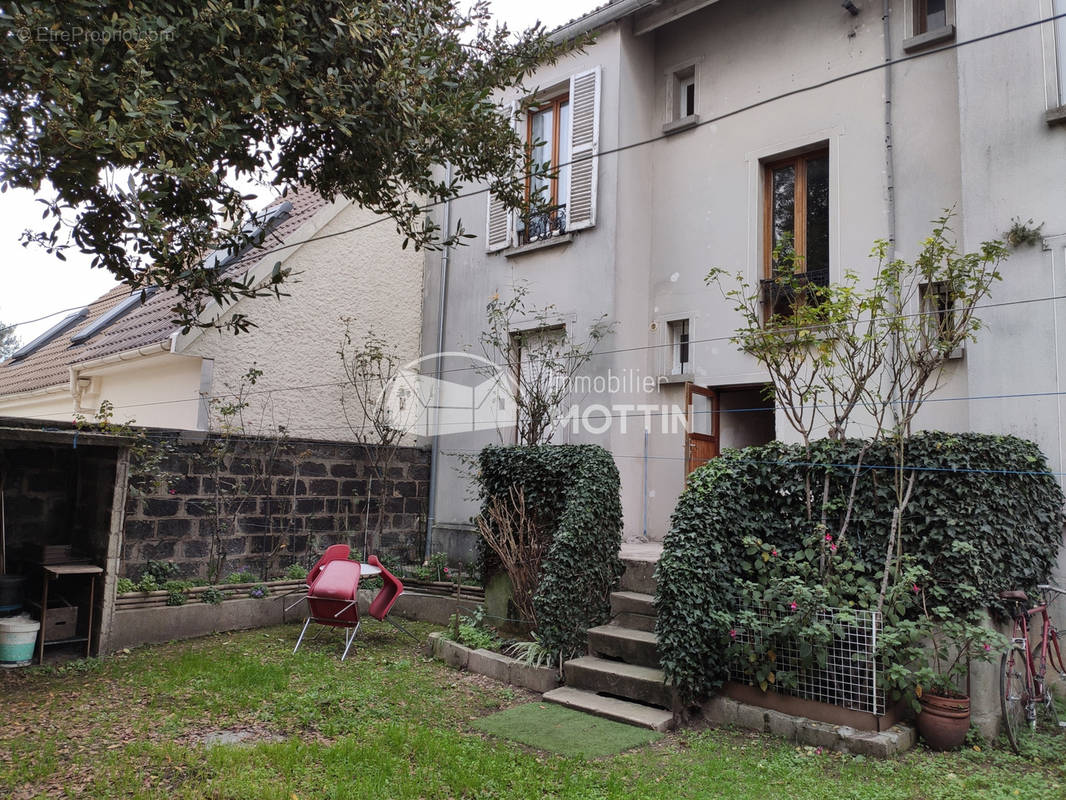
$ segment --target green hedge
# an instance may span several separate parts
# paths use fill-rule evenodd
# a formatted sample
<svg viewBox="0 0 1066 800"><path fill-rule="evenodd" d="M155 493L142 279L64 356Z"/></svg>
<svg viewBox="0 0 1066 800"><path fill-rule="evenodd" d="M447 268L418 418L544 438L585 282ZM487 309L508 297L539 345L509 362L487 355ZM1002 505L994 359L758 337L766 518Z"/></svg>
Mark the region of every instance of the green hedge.
<svg viewBox="0 0 1066 800"><path fill-rule="evenodd" d="M757 580L760 563L751 556L751 538L788 557L809 548L819 533L807 518L805 477L809 471L816 519L820 513L824 475L830 473L829 532L836 533L836 519L845 505L861 441L816 441L809 456L801 446L776 443L727 453L693 472L674 512L657 573L658 634L661 663L668 676L688 700L704 696L722 684L728 671L729 632L740 604L740 582ZM1030 588L1047 579L1062 540L1063 495L1037 445L1014 437L973 434L926 433L911 437L905 445L905 464L920 468L902 526L902 548L931 578L922 589L961 618L982 605L1003 612L996 595L1003 589ZM857 578L849 596L864 603L879 584L894 501L892 442L875 443L865 455L847 542L848 571Z"/></svg>
<svg viewBox="0 0 1066 800"><path fill-rule="evenodd" d="M619 475L611 454L601 447L592 445L490 446L479 453L479 479L483 509L495 497L508 497L512 486L522 488L527 507L533 511L539 528L552 537L534 599L540 641L550 650L560 652L564 658L585 650L586 642L585 630L606 620L609 614L609 596L624 568L618 556L621 542L622 522ZM493 568L491 563L483 564L483 572Z"/></svg>

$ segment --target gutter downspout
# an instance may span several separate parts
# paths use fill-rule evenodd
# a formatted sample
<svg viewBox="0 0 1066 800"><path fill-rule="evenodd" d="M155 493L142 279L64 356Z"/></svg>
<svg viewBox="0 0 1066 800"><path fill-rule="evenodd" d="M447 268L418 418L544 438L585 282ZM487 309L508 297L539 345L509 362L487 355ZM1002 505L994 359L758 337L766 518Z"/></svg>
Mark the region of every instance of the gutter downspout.
<svg viewBox="0 0 1066 800"><path fill-rule="evenodd" d="M892 46L890 8L890 0L883 0L883 31L885 67L883 71L884 77L884 128L886 183L886 209L888 232L888 245L887 258L889 262L895 259L896 229L896 219L894 189L893 120L892 97L893 93L892 62Z"/></svg>
<svg viewBox="0 0 1066 800"><path fill-rule="evenodd" d="M434 425L431 454L430 477L428 490L429 496L426 525L425 558L427 562L432 553L432 544L435 525L436 501L440 453L438 419ZM441 354L444 348L448 270L451 249L445 245L442 249L440 265L440 280L435 377L439 384L443 370L443 358ZM450 210L451 198L444 202L442 225L443 232L446 238L450 227ZM449 162L446 166L446 183L450 186L453 176L453 167Z"/></svg>

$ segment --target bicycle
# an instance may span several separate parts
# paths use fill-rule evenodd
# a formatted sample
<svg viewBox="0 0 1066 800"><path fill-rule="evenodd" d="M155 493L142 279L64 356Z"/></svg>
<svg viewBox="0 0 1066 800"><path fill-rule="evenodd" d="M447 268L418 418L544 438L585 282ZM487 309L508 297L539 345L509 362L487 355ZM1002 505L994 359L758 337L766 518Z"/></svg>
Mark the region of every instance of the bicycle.
<svg viewBox="0 0 1066 800"><path fill-rule="evenodd" d="M1044 602L1028 609L1029 597L1022 591L1007 591L1000 594L1001 599L1013 602L1013 630L1008 651L1001 657L1000 684L1000 696L1005 728L1013 750L1019 754L1036 735L1060 733L1066 724L1059 721L1053 695L1046 682L1048 663L1066 681L1066 668L1060 648L1058 631L1051 623L1047 608L1058 595L1066 595L1066 590L1044 584L1037 587L1043 595ZM1029 618L1038 614L1042 617L1039 642L1034 646L1030 642Z"/></svg>

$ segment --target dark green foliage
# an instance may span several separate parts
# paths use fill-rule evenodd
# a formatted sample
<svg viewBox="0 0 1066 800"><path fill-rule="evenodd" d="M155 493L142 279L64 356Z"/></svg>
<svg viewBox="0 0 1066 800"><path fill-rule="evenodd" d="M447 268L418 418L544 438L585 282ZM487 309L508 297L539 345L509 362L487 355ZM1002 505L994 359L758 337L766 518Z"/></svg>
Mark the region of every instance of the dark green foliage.
<svg viewBox="0 0 1066 800"><path fill-rule="evenodd" d="M163 585L172 580L180 571L178 566L172 562L149 560L142 574L142 582L145 578L149 578L157 584Z"/></svg>
<svg viewBox="0 0 1066 800"><path fill-rule="evenodd" d="M288 273L278 265L263 287L238 275L201 267L204 252L241 250L261 239L241 230L250 219L247 198L226 183L227 177L261 179L280 187L307 186L329 198L343 195L393 218L405 244L434 245L444 237L421 208L459 194L461 185L489 180L507 203L520 204L524 191L521 139L493 101L495 90L516 85L539 64L553 61L564 50L535 28L519 38L491 23L487 3L467 11L451 0L288 0L282 3L151 0L28 0L6 5L0 19L0 93L5 113L0 116L0 188L53 189L41 230L28 237L60 255L69 246L94 255L93 263L136 287L152 284L177 288L181 296L172 309L183 324L193 326L209 297L219 302L275 291ZM455 182L442 181L432 168L445 162L454 165ZM252 323L237 312L225 324L241 331ZM442 234L455 244L467 237L461 229ZM222 217L234 224L222 231L217 223Z"/></svg>
<svg viewBox="0 0 1066 800"><path fill-rule="evenodd" d="M479 478L484 509L493 497L509 497L513 485L523 490L526 506L535 517L537 528L552 538L543 562L539 584L534 597L539 638L546 648L567 657L585 649L585 629L603 622L609 614L609 596L624 568L618 556L621 540L622 523L619 475L611 453L595 445L487 447L479 455ZM493 568L483 560L483 570Z"/></svg>
<svg viewBox="0 0 1066 800"><path fill-rule="evenodd" d="M801 446L776 443L726 453L693 473L674 513L657 571L659 652L664 670L687 698L700 697L720 685L725 676L731 642L729 632L738 616L742 581L759 583L774 551L783 560L797 555L816 567L821 556L814 543L835 532L851 486L852 469L862 442L814 442L809 456ZM996 596L1002 589L1029 588L1046 579L1062 541L1063 495L1037 445L1014 437L977 434L922 433L907 439L905 464L918 468L914 491L902 521L902 552L909 555L906 568L928 576L922 588L931 607L944 608L943 617L968 618L975 608L990 607L995 614L1004 612ZM867 606L876 595L895 498L893 483L893 442L874 443L865 455L852 518L838 556L849 580L826 582L836 602ZM831 478L826 532L808 519L804 492L809 463L815 520L820 517L821 486L827 470ZM914 606L890 594L885 618L913 616Z"/></svg>

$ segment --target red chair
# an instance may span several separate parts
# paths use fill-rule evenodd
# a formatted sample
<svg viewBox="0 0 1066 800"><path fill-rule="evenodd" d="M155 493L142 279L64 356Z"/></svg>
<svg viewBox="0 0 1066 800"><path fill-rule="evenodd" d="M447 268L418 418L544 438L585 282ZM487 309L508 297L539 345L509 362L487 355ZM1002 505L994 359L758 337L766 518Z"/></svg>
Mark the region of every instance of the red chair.
<svg viewBox="0 0 1066 800"><path fill-rule="evenodd" d="M345 647L341 661L345 659L361 623L358 608L358 585L361 571L359 563L335 557L324 564L316 564L317 574L310 584L307 598L309 614L293 652L297 651L311 622L331 627L345 628Z"/></svg>
<svg viewBox="0 0 1066 800"><path fill-rule="evenodd" d="M304 591L309 592L311 586L327 564L337 560L348 560L350 553L350 547L345 544L336 544L328 547L321 557L306 575L305 582L307 587ZM306 599L305 595L283 609L285 613L298 605ZM301 590L294 590L283 596L290 596L294 594L298 594Z"/></svg>
<svg viewBox="0 0 1066 800"><path fill-rule="evenodd" d="M404 590L402 582L386 569L375 554L368 557L368 564L378 568L383 582L383 586L371 602L367 613L379 621L386 622L417 641L416 637L388 616L396 600Z"/></svg>

